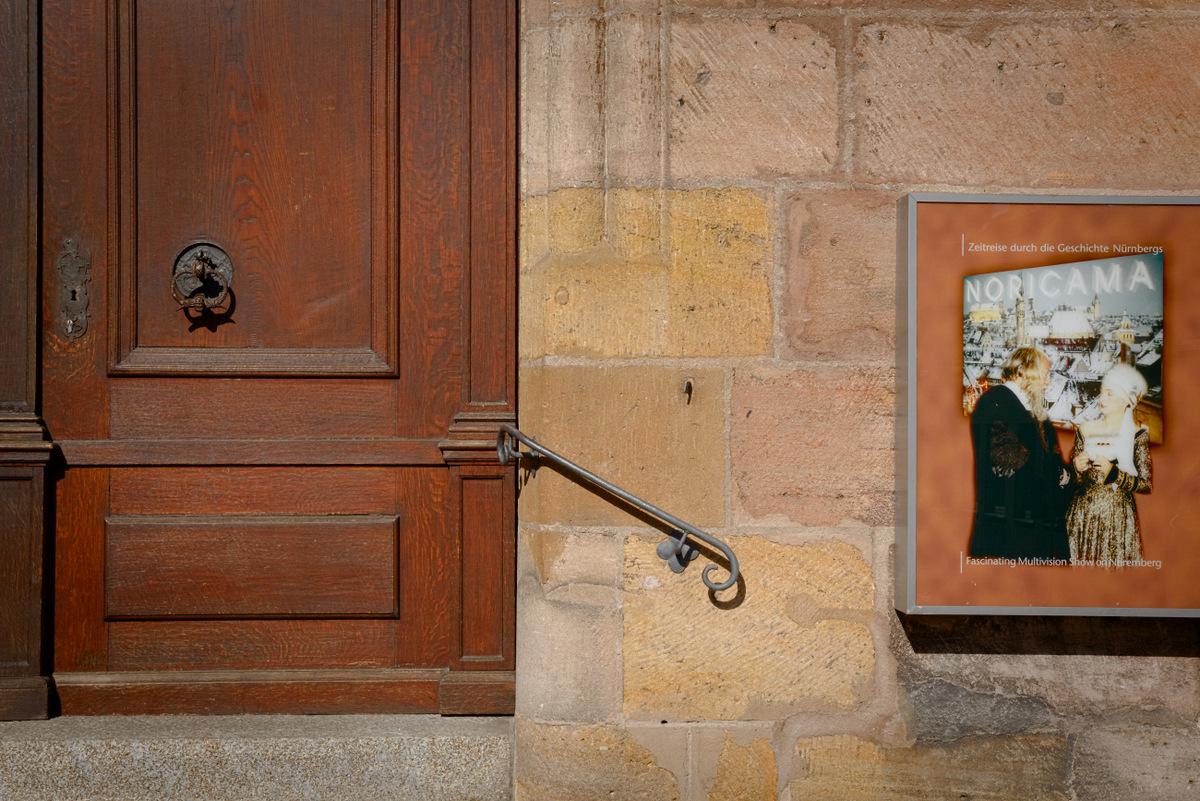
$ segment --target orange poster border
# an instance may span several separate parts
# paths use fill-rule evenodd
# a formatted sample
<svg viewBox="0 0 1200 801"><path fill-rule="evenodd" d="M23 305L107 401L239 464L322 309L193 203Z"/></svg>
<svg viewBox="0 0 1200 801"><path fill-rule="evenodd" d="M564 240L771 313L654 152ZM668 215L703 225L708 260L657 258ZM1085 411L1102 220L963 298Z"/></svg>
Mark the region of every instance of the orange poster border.
<svg viewBox="0 0 1200 801"><path fill-rule="evenodd" d="M898 206L896 491L895 608L906 614L1174 617L1200 617L1200 503L1200 404L1189 400L1189 390L1200 382L1200 280L1200 196L1047 195L911 193L901 198ZM961 413L961 380L956 370L944 371L945 364L961 364L962 278L968 274L1076 262L1104 255L1081 255L1068 249L1074 243L1142 244L1164 248L1164 318L1163 407L1169 421L1165 443L1152 445L1154 484L1150 495L1138 497L1147 561L1159 561L1160 569L1025 565L966 566L962 563L973 511L972 457L967 420ZM967 254L967 240L1034 244L1034 250Z"/></svg>

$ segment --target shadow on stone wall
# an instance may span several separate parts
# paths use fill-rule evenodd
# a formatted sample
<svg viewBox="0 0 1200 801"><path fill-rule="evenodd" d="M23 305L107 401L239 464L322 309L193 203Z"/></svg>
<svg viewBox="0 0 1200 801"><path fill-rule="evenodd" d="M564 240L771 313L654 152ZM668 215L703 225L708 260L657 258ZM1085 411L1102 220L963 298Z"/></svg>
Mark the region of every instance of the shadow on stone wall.
<svg viewBox="0 0 1200 801"><path fill-rule="evenodd" d="M1200 619L1169 619L1094 617L1013 616L917 616L896 613L914 652L921 654L1020 654L1200 657Z"/></svg>

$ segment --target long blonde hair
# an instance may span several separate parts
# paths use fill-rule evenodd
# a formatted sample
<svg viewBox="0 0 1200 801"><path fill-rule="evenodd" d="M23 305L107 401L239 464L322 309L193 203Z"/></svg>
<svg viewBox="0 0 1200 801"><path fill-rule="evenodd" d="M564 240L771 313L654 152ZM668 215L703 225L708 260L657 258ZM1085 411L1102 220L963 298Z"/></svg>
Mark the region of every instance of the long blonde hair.
<svg viewBox="0 0 1200 801"><path fill-rule="evenodd" d="M1049 359L1040 349L1030 346L1022 346L1013 351L1003 365L1001 373L1002 380L1015 382L1025 394L1029 402L1032 415L1040 421L1047 419L1048 413L1046 408L1043 385L1039 382L1036 386L1033 379L1043 377L1049 369Z"/></svg>

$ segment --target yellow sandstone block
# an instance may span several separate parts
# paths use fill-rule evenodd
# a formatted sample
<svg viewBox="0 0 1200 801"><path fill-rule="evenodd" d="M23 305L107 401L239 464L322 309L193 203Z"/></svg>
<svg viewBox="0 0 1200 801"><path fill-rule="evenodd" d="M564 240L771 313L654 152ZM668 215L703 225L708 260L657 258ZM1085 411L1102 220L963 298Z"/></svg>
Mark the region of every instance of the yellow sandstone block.
<svg viewBox="0 0 1200 801"><path fill-rule="evenodd" d="M676 575L654 554L654 543L633 538L626 544L624 629L625 713L630 718L731 719L767 719L807 710L819 711L847 709L866 699L872 690L875 653L871 634L865 622L874 601L871 569L856 547L834 540L801 545L783 545L756 537L737 537L732 543L741 563L745 586L744 599L723 609L696 597L701 588L698 565L682 576Z"/></svg>

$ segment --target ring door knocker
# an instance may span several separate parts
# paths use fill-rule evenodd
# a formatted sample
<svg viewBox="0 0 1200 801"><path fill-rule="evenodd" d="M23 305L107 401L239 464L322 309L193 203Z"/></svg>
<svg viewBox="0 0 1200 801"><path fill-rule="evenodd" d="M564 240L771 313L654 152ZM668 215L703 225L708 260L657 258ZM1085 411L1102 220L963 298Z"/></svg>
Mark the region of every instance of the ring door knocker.
<svg viewBox="0 0 1200 801"><path fill-rule="evenodd" d="M202 313L228 309L230 295L230 287L233 277L233 268L229 256L219 247L205 242L187 248L177 258L173 269L172 284L172 295L181 308Z"/></svg>

